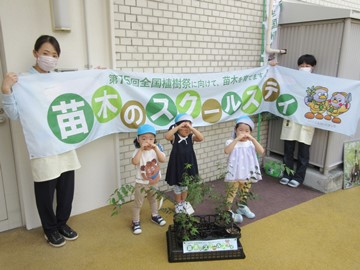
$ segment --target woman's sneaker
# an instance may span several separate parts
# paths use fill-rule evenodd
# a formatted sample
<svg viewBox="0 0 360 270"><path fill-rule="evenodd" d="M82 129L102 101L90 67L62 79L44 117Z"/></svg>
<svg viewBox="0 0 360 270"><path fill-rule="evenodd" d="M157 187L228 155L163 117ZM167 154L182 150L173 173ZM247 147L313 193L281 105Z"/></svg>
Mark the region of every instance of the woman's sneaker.
<svg viewBox="0 0 360 270"><path fill-rule="evenodd" d="M288 186L295 188L296 188L301 184L299 182L295 180L291 180L288 184Z"/></svg>
<svg viewBox="0 0 360 270"><path fill-rule="evenodd" d="M283 185L287 185L288 184L290 180L288 178L284 177L280 179L279 183Z"/></svg>
<svg viewBox="0 0 360 270"><path fill-rule="evenodd" d="M59 233L67 240L71 240L69 241L75 240L79 237L78 236L77 232L76 232L71 228L67 225L62 226L59 230Z"/></svg>
<svg viewBox="0 0 360 270"><path fill-rule="evenodd" d="M132 228L133 232L135 235L140 234L142 233L141 226L140 227L140 222L132 222Z"/></svg>
<svg viewBox="0 0 360 270"><path fill-rule="evenodd" d="M166 221L159 215L155 216L152 216L151 218L152 222L153 222L161 226L164 226L166 223Z"/></svg>
<svg viewBox="0 0 360 270"><path fill-rule="evenodd" d="M243 215L250 219L255 218L255 214L252 212L251 211L246 205L241 205L237 210L236 212L239 214Z"/></svg>
<svg viewBox="0 0 360 270"><path fill-rule="evenodd" d="M45 233L45 238L51 246L56 247L61 247L65 245L66 244L66 240L65 239L59 232L60 231L56 231L49 233Z"/></svg>

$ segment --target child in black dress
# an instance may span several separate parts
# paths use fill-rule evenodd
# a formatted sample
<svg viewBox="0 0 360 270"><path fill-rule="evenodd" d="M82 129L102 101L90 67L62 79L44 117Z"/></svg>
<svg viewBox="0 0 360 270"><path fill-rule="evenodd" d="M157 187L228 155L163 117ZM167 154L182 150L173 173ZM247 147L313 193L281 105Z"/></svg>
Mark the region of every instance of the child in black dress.
<svg viewBox="0 0 360 270"><path fill-rule="evenodd" d="M204 140L204 136L196 129L192 125L193 120L191 116L186 114L178 114L175 119L175 124L170 127L168 132L165 134L165 138L172 143L172 149L168 164L165 181L171 186L174 186L174 194L176 203L175 212L181 212L186 210L187 187L181 185L186 164L190 164L191 168L187 169L186 172L189 176L193 176L198 175L198 169L196 155L193 146L194 142L200 142Z"/></svg>

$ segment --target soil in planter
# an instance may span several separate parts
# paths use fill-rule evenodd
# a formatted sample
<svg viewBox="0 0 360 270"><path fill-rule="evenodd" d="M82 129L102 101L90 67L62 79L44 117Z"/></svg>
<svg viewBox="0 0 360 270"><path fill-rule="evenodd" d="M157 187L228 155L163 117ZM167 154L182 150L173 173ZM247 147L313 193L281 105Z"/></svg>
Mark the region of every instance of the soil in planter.
<svg viewBox="0 0 360 270"><path fill-rule="evenodd" d="M194 221L193 226L197 228L198 234L194 236L188 235L190 239L188 240L194 240L198 239L207 240L232 237L237 238L241 238L241 229L235 224L231 224L225 225L218 222L218 215L197 215L193 216L199 221L195 223ZM183 236L185 232L183 228L178 224L174 220L174 228L176 232L176 238L178 243L182 246Z"/></svg>

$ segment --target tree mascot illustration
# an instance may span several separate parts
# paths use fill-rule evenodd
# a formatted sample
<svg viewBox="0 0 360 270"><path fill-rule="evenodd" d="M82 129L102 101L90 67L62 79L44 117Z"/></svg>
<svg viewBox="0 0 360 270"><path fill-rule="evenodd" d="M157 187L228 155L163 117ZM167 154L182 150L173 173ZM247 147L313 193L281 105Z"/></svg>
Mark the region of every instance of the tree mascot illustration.
<svg viewBox="0 0 360 270"><path fill-rule="evenodd" d="M350 107L350 103L352 99L351 93L341 92L334 92L331 97L327 102L327 114L325 117L326 120L332 120L333 123L341 123L341 118L340 120L339 115L344 113L348 111Z"/></svg>
<svg viewBox="0 0 360 270"><path fill-rule="evenodd" d="M328 96L328 89L324 87L320 86L315 86L317 87L311 86L313 87L306 89L307 95L304 99L305 104L310 108L310 112L307 112L305 115L306 118L311 119L315 118L318 119L323 119L324 117L323 115L326 111L326 103Z"/></svg>

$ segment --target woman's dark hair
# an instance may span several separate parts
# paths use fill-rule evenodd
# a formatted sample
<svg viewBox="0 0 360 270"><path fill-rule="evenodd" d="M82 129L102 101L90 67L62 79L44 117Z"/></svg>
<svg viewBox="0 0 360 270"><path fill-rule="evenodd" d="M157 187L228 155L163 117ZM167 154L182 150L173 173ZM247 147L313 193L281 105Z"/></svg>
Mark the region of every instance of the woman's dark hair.
<svg viewBox="0 0 360 270"><path fill-rule="evenodd" d="M46 35L41 35L36 41L34 46L34 50L37 51L40 49L43 44L48 42L49 43L53 46L59 57L61 52L60 46L56 38L52 36Z"/></svg>
<svg viewBox="0 0 360 270"><path fill-rule="evenodd" d="M313 55L307 54L303 54L305 55L300 56L297 63L299 67L300 65L305 63L306 64L311 65L313 68L317 63L316 59Z"/></svg>
<svg viewBox="0 0 360 270"><path fill-rule="evenodd" d="M137 148L141 148L141 147L137 139L138 139L138 135L134 140L133 143L136 149ZM155 137L154 143L156 144L157 143L156 136Z"/></svg>

